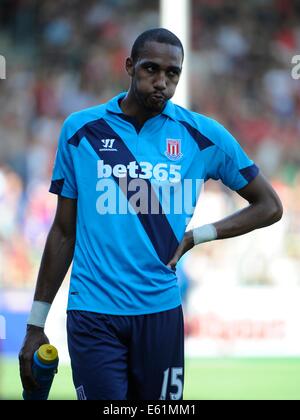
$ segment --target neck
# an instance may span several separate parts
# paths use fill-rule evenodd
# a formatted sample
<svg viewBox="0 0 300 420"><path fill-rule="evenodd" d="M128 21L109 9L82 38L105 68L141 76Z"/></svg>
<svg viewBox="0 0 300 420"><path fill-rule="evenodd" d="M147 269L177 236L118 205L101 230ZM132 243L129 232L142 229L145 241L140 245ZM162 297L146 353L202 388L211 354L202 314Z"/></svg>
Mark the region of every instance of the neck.
<svg viewBox="0 0 300 420"><path fill-rule="evenodd" d="M142 124L147 120L159 114L161 112L156 112L147 110L143 106L138 100L132 89L132 87L130 87L130 88L120 105L120 107L124 114L132 117L136 118L139 123Z"/></svg>

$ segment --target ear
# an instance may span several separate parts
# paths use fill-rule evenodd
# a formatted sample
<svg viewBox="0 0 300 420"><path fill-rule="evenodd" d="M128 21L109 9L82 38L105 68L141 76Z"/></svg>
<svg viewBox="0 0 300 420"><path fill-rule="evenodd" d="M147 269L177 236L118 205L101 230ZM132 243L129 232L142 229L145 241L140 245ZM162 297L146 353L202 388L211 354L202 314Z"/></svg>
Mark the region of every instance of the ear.
<svg viewBox="0 0 300 420"><path fill-rule="evenodd" d="M134 76L134 65L133 61L131 57L128 57L126 60L126 70L129 76L132 77Z"/></svg>

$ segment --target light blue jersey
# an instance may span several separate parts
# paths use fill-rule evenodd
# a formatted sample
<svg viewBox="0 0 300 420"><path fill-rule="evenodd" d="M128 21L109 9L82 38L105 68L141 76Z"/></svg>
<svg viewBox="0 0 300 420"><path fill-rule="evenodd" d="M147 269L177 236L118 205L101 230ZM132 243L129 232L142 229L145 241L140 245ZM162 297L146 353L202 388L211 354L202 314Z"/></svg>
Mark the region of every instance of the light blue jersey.
<svg viewBox="0 0 300 420"><path fill-rule="evenodd" d="M258 169L227 130L214 120L180 107L168 101L162 113L150 119L139 129L133 121L122 113L119 103L126 93L122 93L107 103L75 113L68 117L63 126L59 142L50 191L61 196L77 200L77 233L68 305L69 310L82 310L115 315L135 315L153 313L175 308L181 303L176 273L167 266L184 234L188 222L193 212L203 181L210 179L220 180L234 191L244 187L258 175Z"/></svg>

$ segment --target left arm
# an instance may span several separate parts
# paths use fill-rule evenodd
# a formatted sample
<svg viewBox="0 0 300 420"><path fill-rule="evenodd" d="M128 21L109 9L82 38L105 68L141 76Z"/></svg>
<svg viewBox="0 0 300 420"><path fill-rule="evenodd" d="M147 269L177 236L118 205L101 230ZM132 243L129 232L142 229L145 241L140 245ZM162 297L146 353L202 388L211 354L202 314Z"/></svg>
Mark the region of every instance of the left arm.
<svg viewBox="0 0 300 420"><path fill-rule="evenodd" d="M213 224L217 231L217 239L224 239L242 235L254 230L274 224L281 219L283 212L281 201L271 185L260 173L256 178L245 187L236 192L248 202L249 206Z"/></svg>
<svg viewBox="0 0 300 420"><path fill-rule="evenodd" d="M224 239L239 236L260 228L268 226L275 223L281 219L283 212L282 204L277 194L267 180L260 174L256 178L245 187L237 191L239 195L249 202L248 206L221 220L214 223L213 225L216 230L217 236L215 239ZM193 235L193 231L186 232L173 257L167 265L174 269L180 257L195 245Z"/></svg>

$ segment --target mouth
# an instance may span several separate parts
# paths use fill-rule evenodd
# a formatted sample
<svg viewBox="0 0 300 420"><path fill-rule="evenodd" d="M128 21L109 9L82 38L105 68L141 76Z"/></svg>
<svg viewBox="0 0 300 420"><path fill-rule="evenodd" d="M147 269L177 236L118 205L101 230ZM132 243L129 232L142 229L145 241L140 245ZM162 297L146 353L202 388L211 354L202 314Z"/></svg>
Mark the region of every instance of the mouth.
<svg viewBox="0 0 300 420"><path fill-rule="evenodd" d="M166 100L165 96L161 94L157 93L154 93L150 95L151 102L152 101L156 103L158 103L165 102Z"/></svg>

